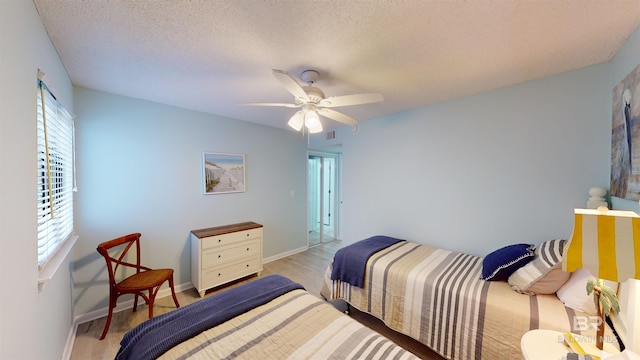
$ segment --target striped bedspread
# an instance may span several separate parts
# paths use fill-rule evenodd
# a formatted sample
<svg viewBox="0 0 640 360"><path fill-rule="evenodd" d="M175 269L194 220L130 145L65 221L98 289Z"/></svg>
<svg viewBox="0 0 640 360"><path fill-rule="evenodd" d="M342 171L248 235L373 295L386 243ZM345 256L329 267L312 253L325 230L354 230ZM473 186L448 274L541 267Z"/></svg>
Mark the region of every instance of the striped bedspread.
<svg viewBox="0 0 640 360"><path fill-rule="evenodd" d="M572 327L574 315L584 315L564 306L555 295L530 296L517 293L505 282L492 282L480 280L482 258L466 254L403 241L372 255L367 263L364 288L355 287L338 280L330 281L331 266L327 269L321 293L328 300L343 299L358 309L369 313L384 321L388 327L412 337L433 349L447 359L521 359L520 340L523 334L532 329L543 328L580 334L580 330ZM595 337L595 331L590 330L581 334ZM604 333L613 341L612 333Z"/></svg>
<svg viewBox="0 0 640 360"><path fill-rule="evenodd" d="M293 290L267 303L206 331L176 346L164 354L160 359L323 359L419 359L412 354L381 335L360 324L323 301L303 290Z"/></svg>
<svg viewBox="0 0 640 360"><path fill-rule="evenodd" d="M224 291L171 312L146 321L123 336L118 357L130 359L158 358L163 359L362 359L384 359L415 360L415 356L381 335L360 324L324 301L312 295L287 278L277 275L270 275Z"/></svg>
<svg viewBox="0 0 640 360"><path fill-rule="evenodd" d="M207 298L145 321L126 333L120 343L120 348L114 360L153 360L177 344L189 339L205 330L223 323L236 316L272 300L294 289L303 289L302 285L298 284L283 276L277 275L269 275L213 295Z"/></svg>

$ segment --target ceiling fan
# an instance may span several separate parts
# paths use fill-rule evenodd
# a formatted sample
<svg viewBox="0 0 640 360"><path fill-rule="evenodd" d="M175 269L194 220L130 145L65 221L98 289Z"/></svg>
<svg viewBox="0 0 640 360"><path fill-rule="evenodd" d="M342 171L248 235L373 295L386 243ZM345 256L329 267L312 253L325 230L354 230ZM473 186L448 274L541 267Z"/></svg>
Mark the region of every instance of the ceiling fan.
<svg viewBox="0 0 640 360"><path fill-rule="evenodd" d="M258 106L270 106L294 108L302 108L288 120L288 125L297 131L301 130L303 125L307 128L309 133L320 133L323 129L319 117L321 115L344 124L354 126L358 124L358 120L332 109L335 107L358 105L383 101L383 96L378 93L371 93L336 96L325 98L325 94L318 88L312 85L319 79L319 73L315 70L306 70L302 72L301 79L308 85L302 86L295 79L285 71L281 70L273 69L274 75L294 97L294 103L243 103L239 105Z"/></svg>

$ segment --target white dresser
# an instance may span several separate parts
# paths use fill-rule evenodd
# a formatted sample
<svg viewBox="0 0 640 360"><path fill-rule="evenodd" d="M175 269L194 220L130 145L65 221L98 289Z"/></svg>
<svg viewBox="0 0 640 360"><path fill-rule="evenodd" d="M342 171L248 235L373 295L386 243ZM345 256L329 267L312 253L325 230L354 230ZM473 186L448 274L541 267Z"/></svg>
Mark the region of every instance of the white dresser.
<svg viewBox="0 0 640 360"><path fill-rule="evenodd" d="M255 273L259 275L262 270L262 243L263 225L252 222L240 223L191 231L191 274L192 282L201 297L204 296L206 290Z"/></svg>

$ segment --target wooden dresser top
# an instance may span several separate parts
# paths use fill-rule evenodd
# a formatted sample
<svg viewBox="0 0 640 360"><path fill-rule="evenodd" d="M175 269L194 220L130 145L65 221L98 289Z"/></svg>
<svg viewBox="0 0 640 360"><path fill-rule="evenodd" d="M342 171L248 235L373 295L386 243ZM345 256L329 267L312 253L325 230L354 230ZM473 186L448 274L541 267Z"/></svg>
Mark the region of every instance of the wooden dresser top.
<svg viewBox="0 0 640 360"><path fill-rule="evenodd" d="M222 226L200 229L191 231L196 237L201 238L212 236L222 235L224 234L264 227L263 225L253 222L241 222L243 223L231 224Z"/></svg>

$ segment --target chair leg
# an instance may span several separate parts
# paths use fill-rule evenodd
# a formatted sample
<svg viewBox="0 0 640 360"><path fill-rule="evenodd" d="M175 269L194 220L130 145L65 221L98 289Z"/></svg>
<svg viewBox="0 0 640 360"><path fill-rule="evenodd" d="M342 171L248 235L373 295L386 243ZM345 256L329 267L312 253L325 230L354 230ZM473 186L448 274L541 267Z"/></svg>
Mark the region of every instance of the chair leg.
<svg viewBox="0 0 640 360"><path fill-rule="evenodd" d="M109 328L113 313L113 309L115 308L117 299L117 295L111 294L110 293L109 307L108 314L105 326L102 334L100 338L101 341L105 338Z"/></svg>
<svg viewBox="0 0 640 360"><path fill-rule="evenodd" d="M159 285L156 290L152 289L149 290L149 299L148 303L149 311L149 319L153 318L153 306L157 290L159 290Z"/></svg>
<svg viewBox="0 0 640 360"><path fill-rule="evenodd" d="M139 296L136 292L134 299L133 313L134 312L136 312L138 303L138 296Z"/></svg>
<svg viewBox="0 0 640 360"><path fill-rule="evenodd" d="M169 279L169 283L172 294L173 299L175 304L178 309L180 306L177 299L174 287L173 277L172 275Z"/></svg>

